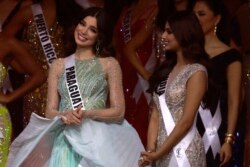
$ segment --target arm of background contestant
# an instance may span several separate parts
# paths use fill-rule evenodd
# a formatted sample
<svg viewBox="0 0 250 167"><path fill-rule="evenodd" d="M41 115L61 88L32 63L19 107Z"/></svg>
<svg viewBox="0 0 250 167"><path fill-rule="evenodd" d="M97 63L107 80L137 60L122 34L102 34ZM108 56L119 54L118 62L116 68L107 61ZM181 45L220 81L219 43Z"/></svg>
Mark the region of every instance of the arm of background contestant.
<svg viewBox="0 0 250 167"><path fill-rule="evenodd" d="M141 76L146 80L148 80L151 75L151 73L145 69L141 61L136 54L138 48L149 38L150 38L150 34L151 36L153 31L154 25L154 18L156 14L157 10L155 8L154 10L150 15L148 18L146 25L146 27L141 29L138 33L134 35L131 39L126 45L123 50L125 56L132 65Z"/></svg>
<svg viewBox="0 0 250 167"><path fill-rule="evenodd" d="M237 123L240 106L241 92L242 69L242 64L238 61L232 63L228 66L227 70L228 96L228 115L227 119L228 124L227 129L227 133L232 134L233 134L234 136ZM232 156L232 149L229 143L223 143L222 147L221 148L221 152L220 154L222 163L220 164L223 165L229 161Z"/></svg>
<svg viewBox="0 0 250 167"><path fill-rule="evenodd" d="M10 54L14 57L11 57L9 62L8 62L12 68L18 72L26 74L29 76L27 80L18 88L14 91L6 95L4 95L4 102L8 103L20 97L34 89L39 86L46 81L46 77L44 72L41 66L35 62L35 61L22 44L13 38L9 39L5 39L5 43L8 50L6 54L8 57Z"/></svg>
<svg viewBox="0 0 250 167"><path fill-rule="evenodd" d="M16 14L4 28L2 32L1 31L0 36L11 37L16 37L16 36L20 30L22 30L29 22L32 18L32 13L30 5L27 5L19 10Z"/></svg>

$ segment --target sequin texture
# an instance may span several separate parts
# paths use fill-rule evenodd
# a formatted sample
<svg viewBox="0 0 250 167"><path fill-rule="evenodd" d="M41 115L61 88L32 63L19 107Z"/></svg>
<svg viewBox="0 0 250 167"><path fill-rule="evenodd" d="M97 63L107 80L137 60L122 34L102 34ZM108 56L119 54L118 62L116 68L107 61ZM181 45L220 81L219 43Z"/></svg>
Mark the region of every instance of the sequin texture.
<svg viewBox="0 0 250 167"><path fill-rule="evenodd" d="M45 116L46 101L47 95L47 81L46 83L35 89L35 90L24 97L24 110L23 108L24 116L23 121L25 127L28 123L30 118L31 113L34 112L41 116ZM36 27L35 22L31 21L30 20L28 27L24 30L23 35L23 39L28 45L29 50L32 55L34 56L36 61L40 64L41 64L47 75L49 67L41 46L38 35L36 31ZM64 53L63 42L63 40L62 42L64 32L61 26L56 22L49 30L50 37L55 49L58 58L61 57L65 57Z"/></svg>
<svg viewBox="0 0 250 167"><path fill-rule="evenodd" d="M11 135L12 129L10 117L7 109L4 105L0 103L0 167L4 167L7 159L10 143L11 139ZM2 88L3 84L3 82L5 79L7 72L5 67L0 63L0 88Z"/></svg>
<svg viewBox="0 0 250 167"><path fill-rule="evenodd" d="M186 83L188 79L189 79L191 75L198 71L206 71L205 67L200 65L201 64L190 64L185 66L171 82L168 81L167 83L165 95L167 104L175 123L179 123L178 122L181 118L183 114L183 110L186 91ZM206 159L204 147L202 140L197 130L196 131L194 137L190 144L185 152L189 161L190 165L193 167L205 167L206 165ZM159 148L163 143L168 136L165 127L162 115L162 113L160 110L160 106L158 98L156 98L156 94L155 93L153 98L156 104L157 108L159 112L159 125L157 143L157 148ZM173 151L172 151L168 154L164 155L161 159L156 162L156 166L159 167L165 167L169 166L170 159L173 153Z"/></svg>

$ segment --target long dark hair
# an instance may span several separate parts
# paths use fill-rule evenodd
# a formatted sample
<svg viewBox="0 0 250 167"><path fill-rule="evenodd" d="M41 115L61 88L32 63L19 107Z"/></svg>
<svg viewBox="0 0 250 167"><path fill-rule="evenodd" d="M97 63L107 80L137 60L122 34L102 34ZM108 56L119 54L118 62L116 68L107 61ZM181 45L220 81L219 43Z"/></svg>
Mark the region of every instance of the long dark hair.
<svg viewBox="0 0 250 167"><path fill-rule="evenodd" d="M156 26L160 28L160 29L164 28L166 19L169 19L167 18L171 16L171 15L177 11L176 8L176 2L173 0L157 0L158 8L158 12L156 18ZM188 3L186 11L187 10L192 11L193 9L193 5L194 7L195 0L188 0Z"/></svg>
<svg viewBox="0 0 250 167"><path fill-rule="evenodd" d="M182 49L183 53L183 54L187 60L191 63L199 63L205 65L203 66L208 66L208 56L205 51L204 48L204 35L201 27L197 18L193 12L189 11L179 11L174 14L165 21L165 23L168 23L175 37ZM167 79L167 78L177 61L176 58L176 54L173 52L169 52L167 53L166 54L166 59L161 65L153 74L151 78L149 80L150 86L148 91L151 93L154 92L158 93L157 92L157 88L160 82Z"/></svg>
<svg viewBox="0 0 250 167"><path fill-rule="evenodd" d="M83 13L83 8L74 1L76 0L56 0L56 14L57 20L59 25L63 28L64 32L63 40L65 48L65 55L69 55L73 53L74 52L76 47L73 34L76 23L81 19L82 11Z"/></svg>
<svg viewBox="0 0 250 167"><path fill-rule="evenodd" d="M160 28L160 29L164 29L166 19L172 15L172 14L176 12L175 3L173 0L159 0L157 1L158 7L158 12L156 16L156 26Z"/></svg>
<svg viewBox="0 0 250 167"><path fill-rule="evenodd" d="M216 33L219 39L223 42L227 44L231 43L230 42L231 36L231 28L230 21L231 17L228 10L225 5L223 0L197 0L197 2L201 1L205 3L208 7L214 14L215 15L220 15L221 17L220 21L217 25L217 33Z"/></svg>
<svg viewBox="0 0 250 167"><path fill-rule="evenodd" d="M89 16L95 17L97 21L97 26L98 34L97 41L94 45L92 50L96 51L96 45L98 45L99 49L99 56L108 56L112 55L113 51L113 48L111 44L112 36L112 27L113 27L110 17L104 9L99 7L91 7L86 9L79 15L78 20L76 20L75 27L76 27L79 22L86 17ZM75 48L76 48L76 45L74 41ZM72 36L74 36L73 33Z"/></svg>

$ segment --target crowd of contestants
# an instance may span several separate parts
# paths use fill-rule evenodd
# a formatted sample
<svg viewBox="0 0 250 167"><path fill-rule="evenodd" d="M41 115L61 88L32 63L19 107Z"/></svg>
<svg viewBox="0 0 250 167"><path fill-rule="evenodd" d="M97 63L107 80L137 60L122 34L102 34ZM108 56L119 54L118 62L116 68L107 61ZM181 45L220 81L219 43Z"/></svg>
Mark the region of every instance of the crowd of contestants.
<svg viewBox="0 0 250 167"><path fill-rule="evenodd" d="M80 166L130 167L139 166L165 167L170 166L214 167L221 166L238 167L250 165L250 132L248 123L250 119L250 42L249 34L250 24L250 2L245 0L172 0L4 0L0 0L0 163L0 167L9 166L63 166L67 167ZM46 44L41 41L46 38L50 43ZM52 53L56 58L49 60ZM71 63L72 67L66 68Z"/></svg>

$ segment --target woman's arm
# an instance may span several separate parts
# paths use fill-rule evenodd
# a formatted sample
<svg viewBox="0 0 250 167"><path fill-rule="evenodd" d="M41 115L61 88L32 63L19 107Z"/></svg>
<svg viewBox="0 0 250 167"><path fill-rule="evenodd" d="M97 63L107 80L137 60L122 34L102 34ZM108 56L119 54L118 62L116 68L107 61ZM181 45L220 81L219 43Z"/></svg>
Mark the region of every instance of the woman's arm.
<svg viewBox="0 0 250 167"><path fill-rule="evenodd" d="M239 62L235 62L231 64L230 64L227 69L227 74L228 92L228 122L227 133L234 134L237 122L240 105L241 93L242 89L241 91L242 70L242 64Z"/></svg>
<svg viewBox="0 0 250 167"><path fill-rule="evenodd" d="M152 104L151 111L152 109L151 113L152 111L150 118L149 126L148 130L147 143L147 151L154 151L156 150L157 138L158 133L159 119L159 114L158 112L155 104Z"/></svg>
<svg viewBox="0 0 250 167"><path fill-rule="evenodd" d="M147 153L145 152L142 154L148 156L149 159L153 161L159 159L164 155L169 153L174 146L185 136L193 124L199 106L207 88L207 75L202 71L203 72L199 71L195 73L194 73L188 81L186 87L186 94L183 111L183 115L170 134L165 140L161 147L155 152L151 153Z"/></svg>
<svg viewBox="0 0 250 167"><path fill-rule="evenodd" d="M58 107L60 99L58 92L58 81L60 76L64 71L64 59L58 59L54 60L51 66L49 71L48 82L47 98L46 111L46 117L52 119L57 116L61 116L62 119L65 124L74 124L79 125L81 122L81 114L78 112L80 111L82 106L80 106L76 109L75 110L71 108L72 109L66 110L68 111L60 112L58 111Z"/></svg>
<svg viewBox="0 0 250 167"><path fill-rule="evenodd" d="M228 98L228 112L227 123L228 121L227 128L227 133L230 134L234 135L237 123L239 111L240 107L241 93L242 69L242 64L238 61L233 63L228 66L227 71ZM224 142L222 146L220 155L221 161L221 165L223 165L227 162L229 161L232 156L232 149L230 145L230 143Z"/></svg>
<svg viewBox="0 0 250 167"><path fill-rule="evenodd" d="M151 104L151 111L149 125L148 129L147 142L147 147L146 151L147 153L151 153L156 151L157 139L158 134L159 118L159 112L155 104ZM138 163L140 167L147 166L152 163L153 160L148 157L143 156L143 152L142 155L139 159L139 161Z"/></svg>
<svg viewBox="0 0 250 167"><path fill-rule="evenodd" d="M108 82L109 90L109 95L110 107L105 109L100 109L96 111L85 111L84 113L84 117L86 117L97 120L111 122L120 122L124 119L125 107L124 95L123 91L122 80L122 76L120 66L118 63L118 61L113 58L103 58L106 59L102 62L104 71L106 72Z"/></svg>
<svg viewBox="0 0 250 167"><path fill-rule="evenodd" d="M46 113L46 117L49 118L53 118L56 116L61 115L63 114L58 112L59 96L57 89L59 76L62 73L63 69L64 60L62 59L56 59L58 60L54 60L50 67L48 77L48 85L47 96Z"/></svg>
<svg viewBox="0 0 250 167"><path fill-rule="evenodd" d="M19 10L15 15L5 27L1 33L0 34L1 37L2 35L6 37L12 37L16 36L18 32L24 28L32 18L32 14L31 7L32 6L28 5Z"/></svg>
<svg viewBox="0 0 250 167"><path fill-rule="evenodd" d="M14 91L6 95L4 95L5 97L5 102L7 103L12 101L20 97L36 88L46 81L46 77L44 72L42 68L39 64L37 64L33 58L20 42L19 42L13 38L9 39L6 39L5 42L7 48L8 46L8 51L6 54L7 57L10 53L13 56L10 62L9 62L11 67L15 70L21 73L26 74L29 76L27 80L18 88Z"/></svg>
<svg viewBox="0 0 250 167"><path fill-rule="evenodd" d="M125 56L132 65L141 76L146 80L148 80L151 75L151 73L145 69L141 61L136 54L137 54L137 50L152 34L154 26L154 18L156 14L157 10L155 9L148 18L145 28L143 28L134 35L131 39L126 45L123 50Z"/></svg>

